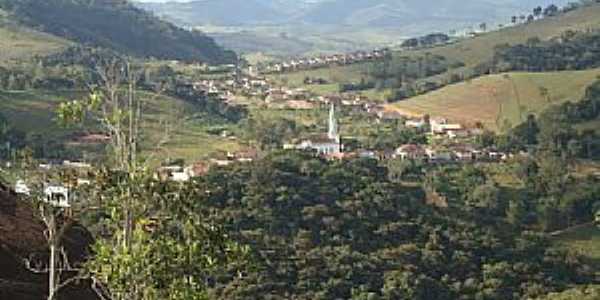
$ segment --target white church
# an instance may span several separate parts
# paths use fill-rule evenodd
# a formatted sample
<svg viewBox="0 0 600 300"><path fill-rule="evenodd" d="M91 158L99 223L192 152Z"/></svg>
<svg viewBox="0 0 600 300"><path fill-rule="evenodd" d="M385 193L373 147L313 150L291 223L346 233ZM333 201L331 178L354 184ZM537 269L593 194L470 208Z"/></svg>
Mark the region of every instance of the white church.
<svg viewBox="0 0 600 300"><path fill-rule="evenodd" d="M329 115L329 128L327 134L317 135L304 140L297 144L288 144L284 145L284 149L290 149L309 150L316 151L320 155L328 156L337 155L343 152L343 147L341 143L341 139L338 131L338 127L335 110L335 106L332 102Z"/></svg>

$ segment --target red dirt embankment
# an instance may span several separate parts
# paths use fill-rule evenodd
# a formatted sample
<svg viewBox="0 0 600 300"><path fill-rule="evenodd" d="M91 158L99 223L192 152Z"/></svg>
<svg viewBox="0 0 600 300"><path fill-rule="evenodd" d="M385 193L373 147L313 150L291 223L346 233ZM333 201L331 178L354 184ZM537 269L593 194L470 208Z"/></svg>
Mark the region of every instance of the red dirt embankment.
<svg viewBox="0 0 600 300"><path fill-rule="evenodd" d="M47 274L36 274L30 271L25 267L24 260L32 258L41 262L47 261L48 249L44 233L45 227L39 218L35 216L35 212L30 204L18 198L13 192L0 183L0 300L38 300L47 298ZM75 225L67 232L66 236L62 242L71 264L76 265L84 261L89 254L89 247L93 240L91 235L83 226ZM63 300L94 300L99 299L91 288L89 282L83 281L68 286L60 291L58 299Z"/></svg>

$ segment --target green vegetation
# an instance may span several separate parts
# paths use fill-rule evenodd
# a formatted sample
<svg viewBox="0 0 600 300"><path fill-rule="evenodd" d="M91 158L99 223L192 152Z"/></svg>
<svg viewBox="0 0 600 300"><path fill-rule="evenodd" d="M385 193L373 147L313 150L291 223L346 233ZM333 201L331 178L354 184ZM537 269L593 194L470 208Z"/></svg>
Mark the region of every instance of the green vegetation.
<svg viewBox="0 0 600 300"><path fill-rule="evenodd" d="M250 245L258 259L256 270L249 272L245 278L218 285L212 293L219 299L277 298L302 299L454 299L460 296L469 298L512 299L542 296L549 292L565 290L575 283L591 282L583 268L577 255L564 253L552 247L542 235L518 229L532 217L542 222L546 217L529 208L529 217L520 214L513 204L503 205L501 193L477 167L434 169L435 182L423 181L427 189L430 184L447 196L452 205L449 209L438 209L425 205L425 191L421 187L398 184L387 176L389 169L380 165L374 160L352 160L341 162L327 162L307 154L291 153L275 153L251 165L241 165L211 172L197 181L203 189L214 191L205 201L215 223L225 224L236 238ZM586 183L587 188L594 189L594 183Z"/></svg>
<svg viewBox="0 0 600 300"><path fill-rule="evenodd" d="M6 13L0 9L0 49L3 49L0 53L0 66L5 66L23 60L28 60L36 56L43 56L54 53L59 52L68 46L70 42L54 36L20 26L10 21Z"/></svg>
<svg viewBox="0 0 600 300"><path fill-rule="evenodd" d="M534 38L544 41L563 36L565 32L585 32L600 28L600 4L589 2L586 6L553 16L503 29L480 34L473 38L462 39L450 44L422 49L397 51L389 65L403 65L403 61L409 59L421 62L419 76L413 76L404 68L392 68L390 79L401 79L401 84L388 82L380 85L388 88L376 89L368 93L373 99L389 100L394 101L422 94L450 84L470 79L490 72L489 68L484 66L493 60L497 50L496 46L503 45L513 46L526 43ZM293 86L309 88L311 86L303 86L300 80L306 76L323 78L332 83L342 84L352 82L356 83L363 79L368 81L377 79L368 71L372 64L367 63L358 65L334 67L330 70L326 69L303 71L275 77L280 82L290 82ZM444 63L440 65L433 62L426 63L426 57L432 58L441 57ZM432 74L428 72L423 72L424 69L438 70ZM447 69L439 68L441 65Z"/></svg>
<svg viewBox="0 0 600 300"><path fill-rule="evenodd" d="M600 268L600 229L594 224L590 224L585 226L576 228L562 232L554 237L554 242L560 247L567 249L584 257L596 268Z"/></svg>
<svg viewBox="0 0 600 300"><path fill-rule="evenodd" d="M203 109L192 103L176 98L140 91L139 95L142 99L145 111L144 122L146 141L141 150L156 159L182 158L192 162L222 152L234 151L240 147L238 141L232 140L209 134L210 122L203 117ZM56 119L55 112L61 102L82 98L86 93L69 91L60 92L35 90L19 92L0 92L0 108L11 127L31 137L25 140L25 144L30 146L35 151L45 145L50 148L66 144L68 149L73 148L69 146L76 136L84 134L94 128L63 128ZM58 157L81 154L76 146L72 151L68 150ZM159 148L155 147L161 142L165 142ZM97 150L86 155L98 154Z"/></svg>
<svg viewBox="0 0 600 300"><path fill-rule="evenodd" d="M522 44L514 46L505 45L496 47L494 58L495 66L490 66L502 71L509 70L519 70L535 72L546 71L577 70L596 68L600 66L598 54L600 51L600 31L595 31L583 33L579 33L574 31L567 31L557 40L543 42L535 38L528 40L526 44Z"/></svg>
<svg viewBox="0 0 600 300"><path fill-rule="evenodd" d="M600 15L600 5L593 4L567 13L556 17L551 17L530 23L483 34L475 38L465 40L455 44L446 46L412 52L412 53L417 54L423 51L428 51L435 55L441 55L446 57L451 60L463 61L468 66L475 66L491 59L494 54L494 46L505 44L513 45L526 43L528 39L536 37L542 40L547 40L562 35L566 30L580 31L584 32L588 30L600 27L600 20L597 15Z"/></svg>
<svg viewBox="0 0 600 300"><path fill-rule="evenodd" d="M553 293L540 299L544 300L594 300L600 298L600 286L590 286L588 287L576 288L568 290L564 292L560 293Z"/></svg>
<svg viewBox="0 0 600 300"><path fill-rule="evenodd" d="M64 0L39 1L35 0L1 0L0 8L8 12L13 17L22 23L49 33L84 44L111 49L128 55L143 57L154 57L162 59L174 59L188 61L198 61L213 64L233 62L236 54L224 50L220 47L210 38L199 32L185 30L163 21L156 17L124 1Z"/></svg>
<svg viewBox="0 0 600 300"><path fill-rule="evenodd" d="M406 114L418 116L428 114L470 124L482 123L486 128L493 130L504 130L523 122L528 115L540 113L548 107L566 102L581 99L588 85L595 81L600 74L600 69L585 71L575 71L536 73L510 73L489 75L445 87L439 90L389 105L390 109L397 109Z"/></svg>

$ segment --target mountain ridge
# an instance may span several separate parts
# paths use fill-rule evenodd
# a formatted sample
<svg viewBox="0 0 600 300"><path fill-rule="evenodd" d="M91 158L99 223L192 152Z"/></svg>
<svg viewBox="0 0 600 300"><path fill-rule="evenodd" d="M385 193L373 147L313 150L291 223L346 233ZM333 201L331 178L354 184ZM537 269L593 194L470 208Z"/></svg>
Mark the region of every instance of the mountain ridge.
<svg viewBox="0 0 600 300"><path fill-rule="evenodd" d="M213 64L228 63L235 61L235 53L227 51L220 46L210 37L199 31L180 28L132 5L128 1L114 0L48 0L44 1L30 0L0 0L0 9L6 11L9 18L13 19L22 26L44 32L88 46L108 48L124 54L139 57L151 57L170 60L197 61Z"/></svg>
<svg viewBox="0 0 600 300"><path fill-rule="evenodd" d="M568 4L568 0L551 1L547 0L530 0L524 1L508 0L504 1L494 0L467 0L458 5L453 0L441 0L434 6L422 1L412 0L339 0L301 1L279 0L275 1L261 0L242 1L238 0L194 0L185 2L165 2L161 3L135 2L138 6L156 13L161 16L178 20L192 26L198 26L210 24L224 26L263 24L267 23L274 24L305 23L345 25L365 25L361 19L351 18L356 15L366 15L368 11L394 13L411 19L395 18L397 22L386 22L381 19L371 25L384 24L388 26L403 26L408 21L422 21L426 18L439 18L446 19L450 15L452 19L481 22L502 20L513 14L529 10L538 5L544 6L554 3L561 5ZM228 14L230 7L242 8L236 21L232 23ZM240 1L251 5L239 4Z"/></svg>

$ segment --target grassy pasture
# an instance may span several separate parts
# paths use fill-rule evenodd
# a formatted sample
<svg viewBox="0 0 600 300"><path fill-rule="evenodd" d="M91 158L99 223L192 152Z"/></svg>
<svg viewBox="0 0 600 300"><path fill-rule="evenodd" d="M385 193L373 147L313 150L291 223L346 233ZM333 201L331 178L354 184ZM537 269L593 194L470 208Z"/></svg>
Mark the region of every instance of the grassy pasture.
<svg viewBox="0 0 600 300"><path fill-rule="evenodd" d="M500 130L507 125L513 126L519 124L530 113L539 113L549 106L563 103L567 101L578 101L582 96L587 86L597 79L600 74L600 70L590 70L586 71L574 71L543 73L510 73L486 76L453 85L416 97L387 106L410 115L420 116L426 114L436 117L444 117L456 121L472 124L480 121L486 127L492 130Z"/></svg>

